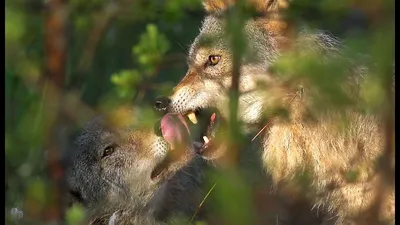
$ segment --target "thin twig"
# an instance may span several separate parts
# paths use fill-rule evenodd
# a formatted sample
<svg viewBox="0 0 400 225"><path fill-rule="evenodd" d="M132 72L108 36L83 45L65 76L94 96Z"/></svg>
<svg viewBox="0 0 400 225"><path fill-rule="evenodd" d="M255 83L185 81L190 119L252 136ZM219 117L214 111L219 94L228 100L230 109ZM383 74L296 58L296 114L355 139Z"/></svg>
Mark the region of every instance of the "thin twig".
<svg viewBox="0 0 400 225"><path fill-rule="evenodd" d="M212 191L215 187L217 183L217 181L211 188L201 202L197 208L194 214L189 222L189 224L191 224L201 208L207 198Z"/></svg>
<svg viewBox="0 0 400 225"><path fill-rule="evenodd" d="M66 28L68 13L67 0L50 0L45 3L46 11L46 16L44 22L45 31L44 35L45 45L45 68L46 78L54 83L56 88L62 89L64 84L65 78L66 52L67 47L66 32ZM59 111L58 107L61 99L61 93L57 95L49 95L43 96L52 102L48 105L52 107L53 118L48 118L50 122L54 122L48 131L49 137L47 141L48 155L47 161L48 171L50 173L50 177L53 183L51 189L53 197L51 203L47 209L47 220L56 222L58 224L64 224L63 220L64 214L61 193L63 187L62 178L63 169L59 161L60 151L58 143L51 136L57 129L57 121L59 121Z"/></svg>
<svg viewBox="0 0 400 225"><path fill-rule="evenodd" d="M253 142L268 126L269 127L270 124L272 124L272 120L270 120L256 135L252 138L251 142Z"/></svg>
<svg viewBox="0 0 400 225"><path fill-rule="evenodd" d="M244 20L242 11L244 7L244 0L238 1L229 15L229 21L228 25L231 45L233 51L232 62L233 62L232 69L232 74L230 92L230 98L229 105L230 111L229 120L229 144L230 154L231 158L229 163L234 163L236 164L240 148L241 133L240 133L238 117L239 99L240 94L239 91L240 75L241 61L242 55L244 51L243 38L244 38L243 31Z"/></svg>
<svg viewBox="0 0 400 225"><path fill-rule="evenodd" d="M271 119L256 135L252 138L251 142L253 142L263 131L273 123L273 119ZM297 94L289 101L289 105L297 98L298 94Z"/></svg>

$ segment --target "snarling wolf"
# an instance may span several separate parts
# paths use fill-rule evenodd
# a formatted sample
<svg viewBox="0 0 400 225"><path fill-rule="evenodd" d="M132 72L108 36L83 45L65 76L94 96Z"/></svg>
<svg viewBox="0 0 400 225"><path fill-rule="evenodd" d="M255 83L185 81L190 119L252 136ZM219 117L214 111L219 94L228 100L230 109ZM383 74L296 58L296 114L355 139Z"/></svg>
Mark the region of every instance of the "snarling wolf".
<svg viewBox="0 0 400 225"><path fill-rule="evenodd" d="M284 20L272 16L289 6L288 1L256 0L247 2L264 16L247 19L244 24L243 30L248 49L241 55L238 109L238 119L244 123L241 129L245 132L251 132L266 126L262 143L262 160L268 173L272 176L275 185L286 188L299 186L296 182L299 173L310 177L310 188L305 195L310 198L315 208L325 209L332 217L336 217L336 224L350 224L371 208L377 193L375 187L381 181L375 170L375 162L383 152L385 139L381 119L371 113L358 111L355 107L314 113L310 109L313 104L313 86L306 82L288 85L282 77L275 74L271 67L280 57L291 50L296 50L299 57L311 54L321 55L321 64L341 56L342 43L335 37L322 31L300 30ZM193 124L199 125L200 129L197 136L192 135L194 150L207 159L220 159L231 155L226 143L218 141L219 129L223 121L229 121L229 98L228 91L231 86L232 78L233 54L226 28L227 20L224 14L235 1L204 0L203 4L207 13L199 33L192 44L187 58L189 69L179 84L175 87L171 96L157 99L155 107L159 110L183 114ZM358 98L360 80L369 68L354 62L345 90L351 97ZM378 214L379 219L394 224L394 188L389 188ZM289 112L289 119L271 116L265 121L265 112L277 106L283 106ZM356 179L350 181L346 175L348 171L357 171ZM394 161L390 168L394 168Z"/></svg>
<svg viewBox="0 0 400 225"><path fill-rule="evenodd" d="M189 217L193 215L200 201L201 193L200 187L202 162L188 147L188 133L185 122L180 115L174 115L168 114L161 119L162 132L154 132L154 129L136 128L127 124L117 125L107 116L99 116L90 121L76 139L74 147L67 155L67 167L66 178L67 188L72 201L83 205L89 213L90 224L161 224L170 218L177 216Z"/></svg>

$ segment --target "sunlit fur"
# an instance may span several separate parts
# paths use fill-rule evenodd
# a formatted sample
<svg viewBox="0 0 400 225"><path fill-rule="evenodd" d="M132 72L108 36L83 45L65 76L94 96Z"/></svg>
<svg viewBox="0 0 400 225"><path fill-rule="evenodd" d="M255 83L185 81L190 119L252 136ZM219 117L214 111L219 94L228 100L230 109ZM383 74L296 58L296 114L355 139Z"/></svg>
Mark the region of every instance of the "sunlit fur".
<svg viewBox="0 0 400 225"><path fill-rule="evenodd" d="M309 107L312 101L306 84L289 87L269 70L270 66L283 52L282 41L290 42L290 48L305 51L299 55L315 52L324 54L323 61L333 57L340 57L341 43L331 35L320 31L298 31L295 39L271 30L267 19L260 18L246 20L243 31L248 44L248 51L244 53L241 66L239 109L239 119L244 122L243 132L256 131L268 123L263 120L263 113L277 105L285 106L291 115L289 120L273 119L263 134L262 157L265 167L272 177L276 186L293 187L297 186L295 173L307 171L311 175L310 192L303 194L311 199L316 208L328 211L332 216L338 216L336 224L349 224L354 216L370 207L376 193L373 188L379 180L374 171L374 165L384 148L384 139L381 122L377 117L371 114L359 112L350 108L345 111L331 112L313 115L313 120L305 120L310 116ZM221 16L226 6L222 1L204 1L205 8L209 13L204 20L199 34L191 45L188 57L188 73L174 89L169 110L174 112L185 113L196 108L217 107L225 119L229 118L228 105L228 92L231 82L232 70L231 49L225 31L225 23ZM394 189L390 189L388 197L380 210L380 217L394 224ZM357 98L358 82L367 70L365 67L359 66L353 74L357 81L352 87ZM223 155L229 155L229 151L224 146L207 155L208 159L215 159ZM221 55L221 60L217 65L210 67L204 66L210 55ZM357 180L351 182L345 179L345 175L350 169L358 172ZM344 129L339 128L344 118L349 122ZM300 90L304 90L304 94L298 94ZM259 82L265 83L261 88Z"/></svg>

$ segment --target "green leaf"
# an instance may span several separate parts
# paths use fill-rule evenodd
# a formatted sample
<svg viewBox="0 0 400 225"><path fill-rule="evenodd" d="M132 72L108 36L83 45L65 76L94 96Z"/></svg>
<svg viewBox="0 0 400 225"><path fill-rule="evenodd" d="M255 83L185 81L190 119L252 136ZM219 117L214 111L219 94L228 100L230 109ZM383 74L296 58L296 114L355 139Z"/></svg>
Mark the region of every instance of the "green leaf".
<svg viewBox="0 0 400 225"><path fill-rule="evenodd" d="M77 224L82 223L85 217L85 212L83 207L79 205L75 204L73 206L69 208L66 212L66 216L67 224L73 225Z"/></svg>
<svg viewBox="0 0 400 225"><path fill-rule="evenodd" d="M124 70L120 72L112 75L111 78L111 82L117 86L124 87L133 87L137 85L137 84L143 80L142 76L139 71L135 70Z"/></svg>
<svg viewBox="0 0 400 225"><path fill-rule="evenodd" d="M148 24L146 28L146 32L141 35L140 40L138 44L134 46L132 50L133 56L139 63L141 68L148 71L154 71L154 69L161 61L165 53L169 50L170 46L169 42L165 36L161 33L159 31L156 25L152 24Z"/></svg>

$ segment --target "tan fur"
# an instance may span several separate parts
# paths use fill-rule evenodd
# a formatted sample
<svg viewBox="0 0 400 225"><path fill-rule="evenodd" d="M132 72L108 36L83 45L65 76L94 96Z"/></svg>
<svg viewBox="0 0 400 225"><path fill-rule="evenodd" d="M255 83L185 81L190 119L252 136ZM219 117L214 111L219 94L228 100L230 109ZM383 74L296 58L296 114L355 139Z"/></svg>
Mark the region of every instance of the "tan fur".
<svg viewBox="0 0 400 225"><path fill-rule="evenodd" d="M289 4L288 0L262 0L264 1L256 0L244 0L247 6L253 7L256 11L265 13L268 12L275 12L279 10L286 9L289 5ZM204 8L207 13L212 13L225 10L239 1L237 0L204 0L203 3Z"/></svg>
<svg viewBox="0 0 400 225"><path fill-rule="evenodd" d="M364 217L368 217L369 209L375 204L375 200L380 191L379 187L382 177L376 167L378 161L385 149L385 133L383 129L383 121L375 115L367 113L362 113L351 108L312 115L312 120L307 120L310 115L309 105L312 100L307 94L307 86L303 95L296 94L296 90L287 89L278 82L274 82L275 88L281 87L280 91L273 93L289 111L289 120L276 118L272 120L268 130L264 134L262 159L267 170L272 176L276 186L291 191L300 189L301 183L297 176L307 172L311 177L310 184L299 192L313 200L315 207L325 209L339 217L335 224L367 224ZM383 193L383 199L378 213L380 218L372 218L394 224L394 187L389 186L386 193ZM313 42L312 35L298 43L306 46L308 41ZM346 177L351 173L356 173L355 180ZM271 104L265 103L266 108ZM284 96L296 96L293 98Z"/></svg>
<svg viewBox="0 0 400 225"><path fill-rule="evenodd" d="M374 166L386 147L382 121L375 114L363 113L351 108L318 114L309 107L313 99L309 91L311 87L304 84L305 94L297 94L301 86L289 87L266 69L284 50L292 50L298 47L306 51L298 53L299 58L311 53L321 53L336 57L339 50L332 46L337 44L334 38L323 36L318 37L308 33L294 33L294 29L282 20L275 23L269 18L245 21L244 32L250 36L254 48L261 49L261 56L266 62L242 65L239 90L240 92L238 116L244 123L243 131L250 131L255 125L260 128L266 124L260 124L264 113L279 104L288 108L290 115L289 120L274 118L270 121L262 143L263 151L262 159L268 172L272 175L275 185L295 193L294 189L302 190L297 174L308 174L310 178L307 191L299 193L311 199L315 207L325 209L338 219L332 222L347 224L355 223L355 217L368 215L369 208L373 206L375 197L381 191L376 188L382 179ZM229 52L217 41L214 46L203 47L200 41L202 37L211 33L219 34L217 27L224 23L210 16L206 18L202 29L189 54L191 60L188 73L176 87L172 96L170 110L182 114L199 107L217 107L224 118L229 119L227 90L231 83L231 71L232 63ZM379 211L380 219L394 223L394 188L390 186ZM234 1L205 1L204 5L207 12L223 10ZM209 55L222 55L219 66L207 68L202 67ZM354 98L358 97L359 80L364 72L356 70L355 75L357 82L349 85ZM222 146L206 154L210 158L228 155L226 147ZM259 29L264 31L267 35L265 43L259 43L261 34ZM350 173L357 173L356 180L350 181L348 177ZM317 38L328 39L328 43L324 43ZM260 1L253 1L261 5L268 1ZM262 11L268 14L268 4ZM258 86L261 81L265 86ZM322 62L326 58L321 56ZM348 121L347 125L342 121Z"/></svg>
<svg viewBox="0 0 400 225"><path fill-rule="evenodd" d="M298 187L296 176L304 172L309 173L313 179L304 193L314 199L316 207L325 206L329 211L337 213L341 219L357 217L359 213L367 210L372 204L376 195L378 178L375 167L376 163L384 148L384 136L378 119L371 115L365 115L352 111L347 112L342 115L336 113L319 115L316 121L306 122L302 119L304 100L297 99L288 104L292 117L289 122L276 120L266 134L263 143L263 161L268 171L272 176L277 185L281 183L290 188ZM389 220L394 218L394 189L389 195L380 212L381 219ZM347 180L345 174L353 171L358 174L355 181ZM344 119L350 123L344 128L339 126Z"/></svg>
<svg viewBox="0 0 400 225"><path fill-rule="evenodd" d="M258 23L262 26L268 31L271 36L277 37L280 48L287 49L291 43L289 37L293 37L294 33L294 27L292 23L287 20L283 19L281 15L282 10L286 10L289 6L289 0L244 0L246 5L255 9L257 12L267 14L267 18L258 19ZM212 13L224 11L239 1L236 0L204 0L203 5L206 12L210 14Z"/></svg>

